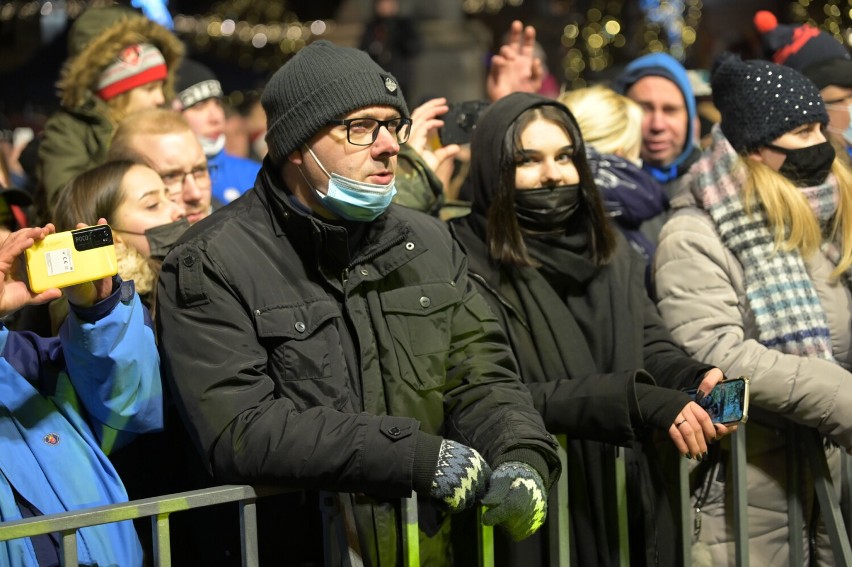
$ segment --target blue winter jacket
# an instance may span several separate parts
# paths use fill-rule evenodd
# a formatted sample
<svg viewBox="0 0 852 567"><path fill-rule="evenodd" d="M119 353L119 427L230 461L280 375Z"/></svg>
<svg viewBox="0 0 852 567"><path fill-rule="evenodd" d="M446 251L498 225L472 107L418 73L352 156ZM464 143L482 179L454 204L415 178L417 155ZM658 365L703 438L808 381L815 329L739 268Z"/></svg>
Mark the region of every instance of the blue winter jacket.
<svg viewBox="0 0 852 567"><path fill-rule="evenodd" d="M222 150L213 157L208 157L208 164L216 170L212 173L212 191L213 197L223 204L229 203L254 186L261 164L253 160L231 155Z"/></svg>
<svg viewBox="0 0 852 567"><path fill-rule="evenodd" d="M106 455L138 434L163 428L162 395L158 356L150 317L130 282L123 282L110 297L90 308L72 308L57 337L43 338L28 332L10 331L0 323L0 518L0 522L23 518L11 487L43 515L127 501L126 491ZM131 521L84 528L78 531L77 542L79 564L126 567L142 565L142 549ZM0 542L0 567L37 566L33 542L27 538Z"/></svg>

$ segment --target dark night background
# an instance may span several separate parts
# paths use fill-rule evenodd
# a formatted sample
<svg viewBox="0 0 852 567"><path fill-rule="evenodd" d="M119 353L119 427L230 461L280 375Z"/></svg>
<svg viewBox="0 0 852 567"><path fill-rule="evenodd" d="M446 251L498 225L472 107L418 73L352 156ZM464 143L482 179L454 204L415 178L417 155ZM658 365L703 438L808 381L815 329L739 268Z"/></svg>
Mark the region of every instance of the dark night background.
<svg viewBox="0 0 852 567"><path fill-rule="evenodd" d="M61 20L39 17L37 7L45 2L4 1L0 1L0 112L17 116L44 116L56 108L57 100L54 85L66 56L67 31L72 19ZM560 61L566 51L559 42L567 22L581 24L589 9L601 6L620 14L625 33L632 33L627 46L614 53L608 71L613 72L643 49L640 31L643 16L637 0L510 0L499 10L474 14L463 13L461 0L401 0L402 8L421 25L428 20L434 22L449 17L467 22L474 20L491 35L490 49L494 49L513 18L536 26L550 61ZM748 56L757 56L758 43L750 18L759 9L771 9L782 22L802 21L804 13L820 26L827 21L827 5L840 6L840 27L848 32L851 7L846 0L807 1L755 0L705 0L699 3L701 14L696 40L687 51L687 67L708 68L714 56L727 47ZM197 0L171 0L168 7L173 16L179 14L204 18L212 15L257 23L269 23L269 14L281 15L284 21L338 20L357 32L369 16L369 0L230 0L214 3ZM178 33L187 45L188 54L210 66L218 76L226 92L260 90L265 80L284 60L285 56L273 46L255 50L249 45ZM25 17L21 16L21 6L29 6L33 12ZM558 65L550 66L560 80ZM77 0L77 7L88 3ZM16 6L14 18L8 16ZM696 3L684 0L687 7Z"/></svg>

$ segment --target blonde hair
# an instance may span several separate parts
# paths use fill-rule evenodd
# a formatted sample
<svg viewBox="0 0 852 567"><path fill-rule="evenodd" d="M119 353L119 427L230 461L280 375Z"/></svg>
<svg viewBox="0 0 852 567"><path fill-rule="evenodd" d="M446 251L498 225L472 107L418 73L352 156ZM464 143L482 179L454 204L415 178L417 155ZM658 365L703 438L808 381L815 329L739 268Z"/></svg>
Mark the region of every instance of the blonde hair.
<svg viewBox="0 0 852 567"><path fill-rule="evenodd" d="M597 85L562 93L559 97L559 101L566 105L572 113L580 127L584 140L601 153L614 154L638 162L641 147L643 110L636 102L602 85Z"/></svg>
<svg viewBox="0 0 852 567"><path fill-rule="evenodd" d="M151 108L134 113L123 120L118 126L113 135L108 153L108 160L126 160L138 163L146 163L134 142L135 137L141 135L161 135L187 132L192 133L191 127L184 117L177 111L161 108Z"/></svg>
<svg viewBox="0 0 852 567"><path fill-rule="evenodd" d="M834 160L831 170L838 182L839 198L838 207L828 233L823 235L819 223L803 193L783 175L761 162L746 157L741 160L747 172L747 181L743 189L743 201L746 212L750 214L758 207L762 208L767 219L768 226L774 237L776 250L797 250L805 257L817 252L824 239L839 242L841 257L831 276L836 279L852 266L852 170L839 159Z"/></svg>

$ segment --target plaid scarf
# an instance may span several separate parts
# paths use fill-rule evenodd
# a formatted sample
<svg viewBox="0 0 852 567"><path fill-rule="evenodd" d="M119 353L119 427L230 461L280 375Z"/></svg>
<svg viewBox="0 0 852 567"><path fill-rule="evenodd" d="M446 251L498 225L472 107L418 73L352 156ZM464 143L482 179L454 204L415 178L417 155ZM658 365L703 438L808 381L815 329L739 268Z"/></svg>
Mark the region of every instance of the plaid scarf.
<svg viewBox="0 0 852 567"><path fill-rule="evenodd" d="M739 191L746 183L746 168L740 163L741 159L716 125L713 131L712 145L693 169L695 180L692 189L698 203L711 216L725 246L733 252L743 266L747 298L756 320L759 342L769 348L790 354L834 360L826 317L799 251L777 250L762 206L747 215ZM839 196L836 179L831 174L824 184L801 189L824 231L836 212ZM828 242L821 249L835 265L841 255L836 243Z"/></svg>

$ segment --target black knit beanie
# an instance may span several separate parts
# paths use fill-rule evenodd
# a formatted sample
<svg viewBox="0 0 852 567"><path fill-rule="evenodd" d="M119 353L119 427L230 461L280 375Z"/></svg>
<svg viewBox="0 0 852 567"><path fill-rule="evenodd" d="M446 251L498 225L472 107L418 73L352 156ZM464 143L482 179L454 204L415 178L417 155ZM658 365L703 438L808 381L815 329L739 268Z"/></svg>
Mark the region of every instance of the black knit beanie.
<svg viewBox="0 0 852 567"><path fill-rule="evenodd" d="M211 98L222 98L224 94L220 83L211 69L199 62L184 57L176 72L176 83L175 88L177 97L184 110L198 103Z"/></svg>
<svg viewBox="0 0 852 567"><path fill-rule="evenodd" d="M363 107L381 105L393 106L405 117L410 116L397 80L385 71L364 52L356 49L338 46L326 40L319 40L303 48L271 77L261 97L261 102L267 116L268 128L266 138L270 159L277 165L308 140L331 120Z"/></svg>
<svg viewBox="0 0 852 567"><path fill-rule="evenodd" d="M760 60L743 61L739 56L726 52L717 59L712 70L711 83L714 103L721 113L721 130L736 151L749 152L770 143L782 135L804 124L815 123L827 124L828 118L820 92L812 82L799 72L791 68Z"/></svg>
<svg viewBox="0 0 852 567"><path fill-rule="evenodd" d="M764 10L756 13L753 19L756 28L761 34L765 57L773 62L791 67L801 72L810 79L821 89L829 85L836 85L844 87L852 87L852 59L846 47L833 36L810 25L793 25L779 24L773 13Z"/></svg>

